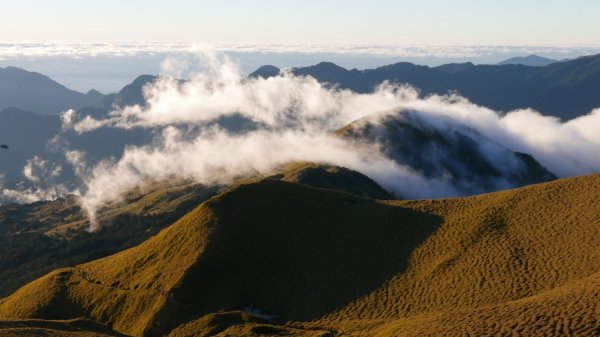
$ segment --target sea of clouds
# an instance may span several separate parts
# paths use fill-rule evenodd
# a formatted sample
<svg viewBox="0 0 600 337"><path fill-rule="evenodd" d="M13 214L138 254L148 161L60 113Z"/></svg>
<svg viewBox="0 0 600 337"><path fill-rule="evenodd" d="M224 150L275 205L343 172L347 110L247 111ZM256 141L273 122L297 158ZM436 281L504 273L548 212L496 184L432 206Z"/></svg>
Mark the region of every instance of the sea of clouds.
<svg viewBox="0 0 600 337"><path fill-rule="evenodd" d="M500 54L504 55L521 54L565 55L567 57L596 53L600 50L598 45L548 46L510 45L406 45L372 44L291 44L275 43L271 44L259 43L227 43L211 42L210 44L189 42L168 42L112 41L81 41L59 40L0 40L0 59L14 59L26 57L51 57L66 56L77 57L104 56L125 56L130 55L166 53L172 54L193 53L210 48L219 52L284 53L326 53L405 57L473 58Z"/></svg>

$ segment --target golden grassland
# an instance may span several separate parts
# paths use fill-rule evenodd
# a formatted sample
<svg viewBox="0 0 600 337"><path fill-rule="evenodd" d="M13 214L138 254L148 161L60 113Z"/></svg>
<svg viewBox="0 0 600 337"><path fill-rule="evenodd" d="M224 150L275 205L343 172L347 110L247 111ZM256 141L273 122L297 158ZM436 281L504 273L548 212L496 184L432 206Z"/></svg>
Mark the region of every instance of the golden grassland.
<svg viewBox="0 0 600 337"><path fill-rule="evenodd" d="M170 179L166 181L151 183L144 187L135 189L123 196L122 200L114 202L99 210L98 220L102 225L102 229L92 234L87 231L89 227L88 219L78 206L78 198L73 196L53 201L44 201L26 205L8 205L0 207L0 297L7 296L20 287L55 269L76 265L107 256L137 245L154 235L196 207L202 202L218 193L223 187L206 187L187 181ZM275 175L263 178L284 180L314 187L332 189L367 197L391 199L390 195L372 180L357 172L333 166L304 163L296 163L282 166ZM246 183L256 181L261 178L245 179ZM244 182L236 181L234 187Z"/></svg>
<svg viewBox="0 0 600 337"><path fill-rule="evenodd" d="M108 336L120 337L125 335L115 332L109 328L88 319L75 319L71 320L58 320L54 321L44 320L22 320L0 321L0 337L31 336L62 337L110 337Z"/></svg>
<svg viewBox="0 0 600 337"><path fill-rule="evenodd" d="M86 215L79 209L77 198L73 196L49 202L39 202L28 205L7 205L0 208L0 297L6 296L25 284L34 280L55 269L79 264L113 254L141 243L196 207L200 202L206 200L217 193L216 188L205 188L198 185L182 182L170 182L168 183L154 184L146 189L133 191L124 197L123 202L112 204L99 212L99 221L103 225L102 229L94 233L88 233L89 224Z"/></svg>
<svg viewBox="0 0 600 337"><path fill-rule="evenodd" d="M600 248L600 174L566 179L528 187L465 198L411 201L377 201L270 179L238 186L210 199L150 239L136 247L99 260L53 272L25 286L0 301L0 320L66 320L85 317L127 335L224 336L296 335L301 336L460 336L464 335L593 336L600 334ZM278 318L273 322L243 312L250 305Z"/></svg>

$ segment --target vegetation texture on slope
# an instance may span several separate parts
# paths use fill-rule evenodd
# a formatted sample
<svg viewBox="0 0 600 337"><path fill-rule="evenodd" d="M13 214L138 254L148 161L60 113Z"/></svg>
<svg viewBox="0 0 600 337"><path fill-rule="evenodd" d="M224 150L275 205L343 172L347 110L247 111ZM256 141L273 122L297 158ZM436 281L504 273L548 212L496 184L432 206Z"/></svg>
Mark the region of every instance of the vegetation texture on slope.
<svg viewBox="0 0 600 337"><path fill-rule="evenodd" d="M554 181L529 187L466 198L414 201L378 201L274 180L242 185L209 200L154 237L135 248L93 262L53 272L24 287L0 302L0 319L46 319L61 320L86 317L129 335L245 335L249 336L287 334L309 336L353 335L372 336L437 336L515 334L526 335L596 335L600 312L600 255L596 239L600 233L600 174Z"/></svg>

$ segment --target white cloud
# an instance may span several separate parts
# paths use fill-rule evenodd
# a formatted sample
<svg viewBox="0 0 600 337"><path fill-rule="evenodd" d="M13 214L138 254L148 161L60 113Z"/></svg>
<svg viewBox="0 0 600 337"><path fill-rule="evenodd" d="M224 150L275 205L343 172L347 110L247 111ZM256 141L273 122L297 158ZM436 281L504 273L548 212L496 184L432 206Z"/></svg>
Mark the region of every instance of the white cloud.
<svg viewBox="0 0 600 337"><path fill-rule="evenodd" d="M30 203L42 200L55 200L66 195L71 194L78 195L77 191L70 190L59 184L55 186L47 188L42 188L22 187L18 186L15 188L4 188L0 190L0 199L10 200L11 202L20 203Z"/></svg>
<svg viewBox="0 0 600 337"><path fill-rule="evenodd" d="M194 68L188 57L184 63L172 58L163 63L163 75L156 83L145 88L147 105L125 107L112 112L107 118L98 120L88 116L82 119L72 109L62 114L63 132L71 130L81 133L107 127L128 129L145 128L157 132L159 136L149 145L127 148L121 158L108 159L95 166L87 165L84 152L65 150L65 158L83 182L82 205L88 213L93 224L97 210L110 201L118 200L124 192L152 181L176 177L192 179L203 184L226 184L239 177L272 173L278 166L291 161L306 161L344 166L366 174L388 189L408 198L440 197L462 195L447 177L427 179L419 172L398 164L383 153L378 144L362 143L337 137L333 131L363 117L375 122L383 116L409 110L418 114L419 118L439 130L451 132L457 125L492 139L479 145L496 166L506 168L515 163L498 155L504 148L531 154L549 169L561 177L600 171L600 157L596 155L600 149L600 109L565 123L530 110L518 110L502 115L455 95L420 98L414 89L384 84L372 94L357 94L349 91L326 88L312 78L294 76L288 72L266 79L244 77L237 63L215 52L219 47L199 55L203 71L195 73L185 82L177 80L180 74ZM69 189L53 182L63 167L35 156L27 162L23 174L34 187L3 188L1 197L23 202L54 198L69 193L79 193L78 189ZM232 127L230 118L238 120L242 127Z"/></svg>
<svg viewBox="0 0 600 337"><path fill-rule="evenodd" d="M127 148L122 158L103 162L92 168L81 169L85 185L82 201L93 222L96 211L106 203L118 199L125 191L150 181L178 177L189 178L203 184L227 184L237 177L271 173L278 165L293 161L307 161L344 166L365 173L386 188L410 198L450 196L460 194L446 178L428 179L407 167L399 165L382 153L376 144L365 144L337 138L332 131L362 117L377 118L385 111L412 110L431 125L443 131L450 125L462 125L488 137L495 142L480 145L499 166L512 164L506 159L497 157L497 148L502 147L531 154L552 171L562 176L600 171L600 160L596 155L600 147L600 115L598 111L566 123L530 110L513 111L503 116L489 109L475 105L460 96L432 96L422 100L412 88L383 85L372 94L357 94L343 90L327 89L311 78L299 77L286 73L278 77L249 79L242 76L236 63L218 54L208 53L201 56L209 70L191 76L190 81L181 82L170 76L163 76L157 83L146 88L147 105L127 107L113 112L109 118L102 120L85 119L72 125L72 118L63 117L65 127L84 132L100 127L161 129L160 137L146 146ZM214 124L223 117L242 117L251 127L242 132ZM82 166L82 155L78 153L72 161ZM170 72L178 67L173 64L167 64Z"/></svg>
<svg viewBox="0 0 600 337"><path fill-rule="evenodd" d="M43 159L38 156L34 156L33 158L29 159L23 169L23 174L25 178L31 182L36 186L40 185L42 181L45 182L51 182L60 175L62 170L62 166Z"/></svg>
<svg viewBox="0 0 600 337"><path fill-rule="evenodd" d="M326 53L356 55L366 55L388 57L408 57L412 58L429 57L452 58L471 58L487 56L498 54L563 54L568 55L597 53L600 46L534 46L506 45L502 46L486 45L389 45L373 44L369 45L359 44L265 44L243 43L211 43L210 45L215 51L224 52L257 53ZM149 54L167 54L196 53L200 50L205 50L209 44L201 43L169 42L145 42L123 41L108 42L96 41L35 40L0 40L0 59L8 60L18 58L56 57L63 56L76 58L102 56L115 57Z"/></svg>

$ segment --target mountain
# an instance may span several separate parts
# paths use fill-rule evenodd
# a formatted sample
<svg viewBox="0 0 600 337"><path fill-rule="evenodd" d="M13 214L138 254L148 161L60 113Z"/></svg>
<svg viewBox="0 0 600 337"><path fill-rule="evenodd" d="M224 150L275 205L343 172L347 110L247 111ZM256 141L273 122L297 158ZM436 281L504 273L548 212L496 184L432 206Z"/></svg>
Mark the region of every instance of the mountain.
<svg viewBox="0 0 600 337"><path fill-rule="evenodd" d="M596 336L600 287L600 259L595 238L600 234L599 219L600 174L559 180L518 189L464 198L412 201L377 201L271 179L237 186L205 202L141 245L99 260L54 271L26 285L0 301L0 317L5 323L49 319L48 324L84 317L128 335L213 336L270 335L321 336L439 336L512 334L558 336L563 335Z"/></svg>
<svg viewBox="0 0 600 337"><path fill-rule="evenodd" d="M117 252L136 245L149 238L170 223L188 212L199 203L213 196L225 187L220 186L208 187L184 181L166 181L132 191L125 195L122 202L109 205L99 213L98 220L104 226L100 231L93 233L86 231L89 226L88 220L80 210L78 197L70 196L52 201L41 201L30 204L12 204L0 207L0 297L8 294L24 284L54 269L85 262ZM360 196L382 199L392 199L391 195L371 179L357 172L341 167L303 163L292 163L280 168L275 175L268 177L258 177L253 179L281 180L322 189L337 190Z"/></svg>
<svg viewBox="0 0 600 337"><path fill-rule="evenodd" d="M60 176L47 182L52 183L60 183L74 179L75 174L68 163L63 152L64 148L71 150L84 151L87 159L91 165L112 156L121 156L126 146L147 144L153 138L151 133L141 129L125 130L113 128L102 128L89 132L78 134L72 130L62 131L62 125L59 116L37 114L14 108L8 108L0 112L0 142L10 146L10 151L4 151L0 157L0 171L3 175L3 180L7 187L26 180L22 170L28 162L36 161L47 169L53 165L60 168ZM76 122L88 116L99 118L104 118L108 115L106 110L95 108L82 108L77 111L77 116L72 121ZM38 172L42 174L49 172Z"/></svg>
<svg viewBox="0 0 600 337"><path fill-rule="evenodd" d="M0 337L29 336L62 337L124 337L125 335L117 333L105 326L92 321L88 319L83 319L78 319L58 321L31 320L9 321L0 322Z"/></svg>
<svg viewBox="0 0 600 337"><path fill-rule="evenodd" d="M294 74L302 76L311 76L323 83L361 93L372 92L377 86L385 81L401 84L409 84L419 89L423 97L432 94L445 94L456 91L473 102L500 111L507 111L524 108L533 108L544 114L559 117L566 120L586 114L600 106L600 54L551 64L544 67L515 64L497 65L475 65L471 63L449 64L436 67L421 66L403 62L372 69L360 70L354 69L348 70L329 62L323 62L313 66L291 69ZM260 76L271 76L278 73L273 69L269 72L262 72Z"/></svg>
<svg viewBox="0 0 600 337"><path fill-rule="evenodd" d="M61 130L61 122L58 116L48 115L40 115L14 108L8 108L0 111L0 143L8 144L10 148L8 151L4 151L0 157L0 171L3 175L4 184L11 185L17 183L25 178L22 173L27 161L37 156L53 161L59 160L62 155L46 152L49 141Z"/></svg>
<svg viewBox="0 0 600 337"><path fill-rule="evenodd" d="M516 57L510 58L499 63L499 65L507 65L511 64L514 65L537 66L543 67L549 65L553 63L560 62L557 60L551 59L535 55L530 55L528 56L520 57Z"/></svg>
<svg viewBox="0 0 600 337"><path fill-rule="evenodd" d="M318 188L340 191L353 195L368 198L386 200L395 198L392 194L385 190L370 178L358 172L342 167L327 165L308 163L290 163L279 169L277 174L267 178L296 183L302 185Z"/></svg>
<svg viewBox="0 0 600 337"><path fill-rule="evenodd" d="M469 195L489 192L553 180L557 177L529 155L507 149L480 133L459 123L446 120L440 123L430 121L425 114L413 110L404 109L397 111L389 111L376 116L365 117L338 130L336 135L364 143L378 143L384 153L402 166L420 173L427 179L439 182L438 192L442 195ZM452 191L445 191L440 187L445 186Z"/></svg>
<svg viewBox="0 0 600 337"><path fill-rule="evenodd" d="M122 88L118 93L109 95L105 97L95 105L95 107L110 110L114 107L121 107L133 105L145 105L146 101L143 93L143 89L146 85L156 81L158 77L153 75L140 75L129 84Z"/></svg>
<svg viewBox="0 0 600 337"><path fill-rule="evenodd" d="M35 72L31 72L15 67L7 67L5 68L0 68L0 110L13 107L42 114L57 115L63 111L71 108L76 109L87 106L91 106L104 97L98 92L93 90L85 94L71 90L43 75Z"/></svg>
<svg viewBox="0 0 600 337"><path fill-rule="evenodd" d="M387 155L416 172L423 172L427 179L449 180L450 190L441 195L464 195L488 192L551 180L556 177L530 156L503 149L501 155L489 156L481 152L481 144L491 144L490 148L500 147L484 136L455 123L447 126L454 130L451 135L420 117L417 112L402 111L396 112L402 121L388 119L386 128L389 132L382 138L364 133L355 139L364 142L379 142L385 145ZM107 158L121 156L127 146L139 146L151 143L154 135L151 131L142 128L126 129L104 127L80 134L71 130L62 130L59 117L35 114L12 108L0 112L1 123L0 127L1 141L10 145L12 149L0 155L0 166L5 186L11 187L24 182L28 187L34 183L23 174L25 165L37 165L35 173L46 179L39 179L47 185L65 184L72 189L78 177L64 154L64 149L83 152L87 163L90 167ZM143 87L156 80L155 76L145 75L139 77L116 94L104 97L105 102L96 107L80 108L72 118L72 123L77 123L89 116L95 119L105 119L112 107L125 105L144 104ZM233 115L214 122L231 132L241 133L261 127L241 116ZM325 74L331 79L344 73L344 69L330 63L324 63L305 69L307 74L315 72ZM440 68L446 74L466 71L476 66L470 64L450 64ZM405 73L413 66L407 63L388 66L390 72L399 71ZM368 197L387 198L384 193L372 191ZM360 72L354 69L347 76L357 76ZM354 193L352 184L348 184L347 192ZM418 71L413 73L415 80L420 76ZM504 162L498 163L496 158L506 158ZM357 180L353 182L360 186L364 183ZM551 79L562 77L558 74ZM53 172L61 173L54 177ZM362 125L354 122L353 126Z"/></svg>
<svg viewBox="0 0 600 337"><path fill-rule="evenodd" d="M266 65L259 67L259 68L249 75L249 77L261 77L266 78L274 76L276 76L280 73L280 69L274 66L270 65Z"/></svg>

